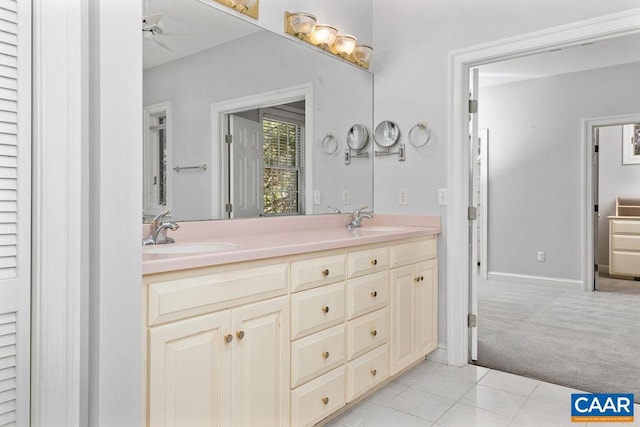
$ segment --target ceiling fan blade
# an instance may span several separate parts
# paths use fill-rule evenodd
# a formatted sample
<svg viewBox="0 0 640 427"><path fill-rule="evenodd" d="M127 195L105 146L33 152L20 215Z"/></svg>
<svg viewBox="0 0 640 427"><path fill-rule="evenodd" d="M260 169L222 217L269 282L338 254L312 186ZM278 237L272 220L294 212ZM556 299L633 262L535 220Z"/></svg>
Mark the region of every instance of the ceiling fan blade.
<svg viewBox="0 0 640 427"><path fill-rule="evenodd" d="M174 52L174 50L167 45L161 41L156 39L157 38L154 38L151 40L161 47L169 51Z"/></svg>
<svg viewBox="0 0 640 427"><path fill-rule="evenodd" d="M164 14L162 13L157 13L159 14L155 14L144 16L143 15L142 21L142 25L143 29L149 29L153 27L157 27L161 20Z"/></svg>

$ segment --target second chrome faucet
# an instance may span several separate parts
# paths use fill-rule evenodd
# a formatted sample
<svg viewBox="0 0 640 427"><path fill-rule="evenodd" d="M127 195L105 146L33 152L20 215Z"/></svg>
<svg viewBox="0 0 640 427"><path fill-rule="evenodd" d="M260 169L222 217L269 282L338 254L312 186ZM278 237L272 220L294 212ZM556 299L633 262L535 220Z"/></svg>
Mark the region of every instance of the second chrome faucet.
<svg viewBox="0 0 640 427"><path fill-rule="evenodd" d="M353 213L350 222L346 226L347 229L353 229L361 227L361 221L366 218L369 219L373 218L373 213L362 213L363 209L364 210L369 208L365 206L357 209Z"/></svg>

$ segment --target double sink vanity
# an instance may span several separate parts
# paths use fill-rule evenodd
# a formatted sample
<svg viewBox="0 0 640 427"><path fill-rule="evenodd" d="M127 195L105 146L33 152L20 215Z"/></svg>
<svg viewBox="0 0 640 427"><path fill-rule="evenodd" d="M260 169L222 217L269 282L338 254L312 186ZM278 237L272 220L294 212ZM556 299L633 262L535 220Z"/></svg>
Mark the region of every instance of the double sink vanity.
<svg viewBox="0 0 640 427"><path fill-rule="evenodd" d="M347 229L348 215L324 215L318 216L265 218L228 221L183 222L172 235L177 243L146 246L143 250L143 296L146 426L194 425L303 426L319 423L369 394L422 359L437 346L437 260L436 235L440 233L440 217L393 215L378 215L363 222L360 228Z"/></svg>

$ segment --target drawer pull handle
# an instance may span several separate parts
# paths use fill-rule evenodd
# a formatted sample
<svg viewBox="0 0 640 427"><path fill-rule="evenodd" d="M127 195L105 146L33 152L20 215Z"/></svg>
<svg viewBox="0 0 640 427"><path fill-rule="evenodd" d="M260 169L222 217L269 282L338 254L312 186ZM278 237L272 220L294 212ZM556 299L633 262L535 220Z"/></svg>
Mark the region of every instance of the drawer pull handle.
<svg viewBox="0 0 640 427"><path fill-rule="evenodd" d="M322 401L324 404L324 405L328 405L329 401L329 398L328 397L324 397L323 396Z"/></svg>
<svg viewBox="0 0 640 427"><path fill-rule="evenodd" d="M377 336L377 330L372 330L371 333L372 336L375 337Z"/></svg>
<svg viewBox="0 0 640 427"><path fill-rule="evenodd" d="M326 314L329 312L329 308L328 306L324 306L323 308L322 306L322 312Z"/></svg>
<svg viewBox="0 0 640 427"><path fill-rule="evenodd" d="M233 335L229 334L227 334L224 338L224 340L227 344L232 342L233 340Z"/></svg>
<svg viewBox="0 0 640 427"><path fill-rule="evenodd" d="M378 263L377 259L373 259L371 262L372 266L376 266Z"/></svg>
<svg viewBox="0 0 640 427"><path fill-rule="evenodd" d="M372 369L371 372L372 375L375 376L377 375L377 371L376 369Z"/></svg>
<svg viewBox="0 0 640 427"><path fill-rule="evenodd" d="M371 296L375 298L375 296L376 298L378 294L377 291L372 291L371 294Z"/></svg>
<svg viewBox="0 0 640 427"><path fill-rule="evenodd" d="M239 340L242 340L244 338L245 334L245 332L243 331L238 331L237 330L236 335Z"/></svg>
<svg viewBox="0 0 640 427"><path fill-rule="evenodd" d="M323 271L322 269L322 276L326 277L329 276L329 271L328 269L324 269Z"/></svg>
<svg viewBox="0 0 640 427"><path fill-rule="evenodd" d="M326 351L322 353L322 357L325 359L328 359L330 355L331 354L327 351Z"/></svg>

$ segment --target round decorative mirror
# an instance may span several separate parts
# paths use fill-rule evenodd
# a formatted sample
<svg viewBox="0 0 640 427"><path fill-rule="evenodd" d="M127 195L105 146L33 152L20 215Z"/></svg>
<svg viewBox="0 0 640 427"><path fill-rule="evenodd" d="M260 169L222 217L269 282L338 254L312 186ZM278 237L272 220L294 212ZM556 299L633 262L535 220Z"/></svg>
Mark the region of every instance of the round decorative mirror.
<svg viewBox="0 0 640 427"><path fill-rule="evenodd" d="M352 126L347 135L347 144L350 149L357 151L364 149L368 145L369 139L369 135L367 130L365 126L360 124L355 124L357 125Z"/></svg>
<svg viewBox="0 0 640 427"><path fill-rule="evenodd" d="M394 122L390 121L383 121L377 125L374 133L375 143L379 146L384 148L388 148L393 146L397 141L399 137L400 133L399 128Z"/></svg>

